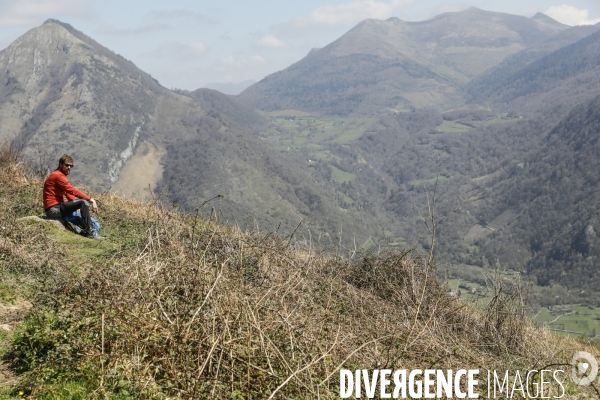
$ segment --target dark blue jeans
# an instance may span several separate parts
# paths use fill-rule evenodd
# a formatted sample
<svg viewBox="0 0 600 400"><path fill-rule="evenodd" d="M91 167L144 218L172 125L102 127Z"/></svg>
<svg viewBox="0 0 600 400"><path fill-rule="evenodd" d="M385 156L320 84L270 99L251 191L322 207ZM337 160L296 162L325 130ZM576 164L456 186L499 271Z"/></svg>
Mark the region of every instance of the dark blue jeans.
<svg viewBox="0 0 600 400"><path fill-rule="evenodd" d="M52 207L48 208L45 212L48 217L55 218L59 217L64 218L71 215L75 211L79 209L81 214L84 231L87 233L91 232L92 223L91 222L89 208L89 204L86 200L78 199L79 200L68 201Z"/></svg>

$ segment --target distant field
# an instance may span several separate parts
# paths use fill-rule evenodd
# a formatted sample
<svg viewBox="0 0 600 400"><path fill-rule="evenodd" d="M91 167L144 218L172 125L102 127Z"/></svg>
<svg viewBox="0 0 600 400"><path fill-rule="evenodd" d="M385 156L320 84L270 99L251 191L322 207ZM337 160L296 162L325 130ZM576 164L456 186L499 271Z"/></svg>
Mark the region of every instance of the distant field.
<svg viewBox="0 0 600 400"><path fill-rule="evenodd" d="M577 305L562 305L560 306L554 306L550 308L541 308L535 319L536 322L542 324L547 323L550 329L561 334L576 335L584 335L594 339L600 332L600 308Z"/></svg>
<svg viewBox="0 0 600 400"><path fill-rule="evenodd" d="M339 182L341 183L348 182L356 178L356 175L344 171L339 169L332 165L331 164L332 173L333 177Z"/></svg>
<svg viewBox="0 0 600 400"><path fill-rule="evenodd" d="M343 200L344 203L349 204L353 204L355 203L354 199L353 199L342 192L338 192L338 195L341 200Z"/></svg>
<svg viewBox="0 0 600 400"><path fill-rule="evenodd" d="M374 118L317 118L304 113L287 110L269 114L273 123L267 131L260 134L263 139L281 151L291 151L308 146L317 146L321 143L332 143L347 144L357 140L367 131L372 130L378 119Z"/></svg>
<svg viewBox="0 0 600 400"><path fill-rule="evenodd" d="M497 118L489 119L482 124L487 125L501 124L508 123L517 121L521 118L511 118L505 117L507 118Z"/></svg>
<svg viewBox="0 0 600 400"><path fill-rule="evenodd" d="M534 317L533 322L540 325L546 324L550 330L558 334L577 337L583 336L600 341L600 307L585 306L579 305L558 305L550 307L541 307ZM446 282L447 288L455 293L460 293L460 297L467 302L475 303L480 306L485 306L488 302L490 298L489 290L484 289L477 283L464 280L453 279Z"/></svg>
<svg viewBox="0 0 600 400"><path fill-rule="evenodd" d="M297 110L281 110L279 111L275 111L267 113L268 116L275 117L283 117L281 118L290 117L307 117L311 115L309 113Z"/></svg>
<svg viewBox="0 0 600 400"><path fill-rule="evenodd" d="M472 128L468 126L457 122L451 121L444 121L442 124L437 127L437 131L445 133L460 133L465 132L471 129Z"/></svg>
<svg viewBox="0 0 600 400"><path fill-rule="evenodd" d="M509 123L514 122L519 120L521 118L511 118L502 116L502 117L491 118L487 120L483 121L466 120L454 121L445 121L440 125L436 128L439 133L463 133L469 130L474 127L482 126L488 126L492 125Z"/></svg>

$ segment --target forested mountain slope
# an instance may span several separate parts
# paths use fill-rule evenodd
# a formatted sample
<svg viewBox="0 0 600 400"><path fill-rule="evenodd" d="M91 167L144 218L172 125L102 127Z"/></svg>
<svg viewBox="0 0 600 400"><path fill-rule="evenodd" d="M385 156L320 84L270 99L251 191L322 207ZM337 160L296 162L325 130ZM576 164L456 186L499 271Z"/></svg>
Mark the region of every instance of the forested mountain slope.
<svg viewBox="0 0 600 400"><path fill-rule="evenodd" d="M530 250L532 259L526 264L526 271L542 285L561 284L565 287L596 291L600 283L598 265L600 253L600 239L596 234L600 221L598 210L600 203L600 182L598 172L600 168L600 96L591 101L578 106L540 141L539 150L523 160L523 166L506 171L495 187L496 198L492 207L495 211L510 209L519 215L514 222L503 231L496 232L487 237L483 244L487 254L498 253L500 258L504 259L503 252L496 251L508 242L520 242Z"/></svg>
<svg viewBox="0 0 600 400"><path fill-rule="evenodd" d="M584 91L593 96L599 92L600 60L600 26L582 28L573 28L558 35L557 40L551 40L533 51L526 50L508 59L490 72L470 82L467 88L471 103L510 104L509 108L517 110L534 110L562 103L570 103L583 99ZM573 43L560 48L556 46L592 31L592 33Z"/></svg>
<svg viewBox="0 0 600 400"><path fill-rule="evenodd" d="M551 36L550 38L531 46L526 49L507 57L500 63L469 81L466 87L467 101L476 103L488 100L489 101L494 100L489 96L498 96L498 91L503 91L500 82L511 81L513 75L533 62L558 50L564 47L574 43L600 30L600 24L591 26L576 26L559 32Z"/></svg>
<svg viewBox="0 0 600 400"><path fill-rule="evenodd" d="M568 27L548 18L529 18L471 8L463 12L442 14L430 20L421 22L407 22L394 18L385 21L365 20L337 40L323 48L312 52L303 59L284 70L271 75L242 92L238 98L249 106L267 111L287 109L295 109L329 115L368 115L388 109L433 106L444 109L463 103L456 89L475 76L496 65L508 56L546 39Z"/></svg>

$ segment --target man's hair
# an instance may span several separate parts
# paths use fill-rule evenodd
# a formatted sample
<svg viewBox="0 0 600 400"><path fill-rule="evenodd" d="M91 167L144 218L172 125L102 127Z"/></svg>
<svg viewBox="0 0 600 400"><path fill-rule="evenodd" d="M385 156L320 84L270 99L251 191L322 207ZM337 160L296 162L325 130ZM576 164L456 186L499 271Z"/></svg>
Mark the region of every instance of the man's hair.
<svg viewBox="0 0 600 400"><path fill-rule="evenodd" d="M59 165L65 164L66 163L73 164L73 159L70 155L66 154L63 154L61 158L59 160Z"/></svg>

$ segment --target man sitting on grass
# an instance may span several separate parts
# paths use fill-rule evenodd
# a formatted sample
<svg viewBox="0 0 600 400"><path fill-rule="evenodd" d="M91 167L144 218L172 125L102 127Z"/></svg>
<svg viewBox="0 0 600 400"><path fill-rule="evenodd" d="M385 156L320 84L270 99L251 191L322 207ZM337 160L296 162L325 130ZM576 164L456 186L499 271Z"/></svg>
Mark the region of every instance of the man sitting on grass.
<svg viewBox="0 0 600 400"><path fill-rule="evenodd" d="M73 212L80 210L82 223L85 236L92 239L101 240L105 240L94 231L89 210L89 202L92 202L92 211L97 212L98 208L95 200L89 196L73 187L70 183L67 178L73 167L73 158L66 154L60 158L58 168L49 175L44 182L43 195L43 206L47 217L54 218L66 218L73 215Z"/></svg>

